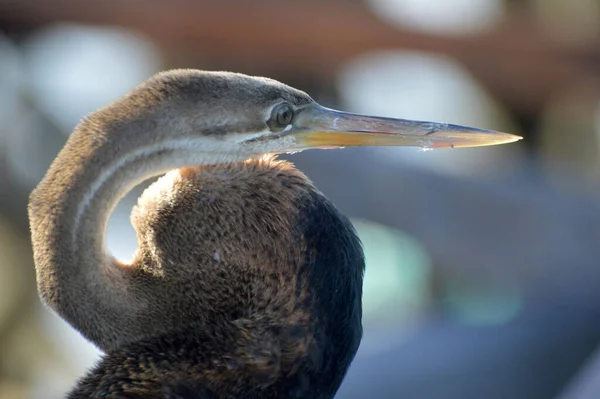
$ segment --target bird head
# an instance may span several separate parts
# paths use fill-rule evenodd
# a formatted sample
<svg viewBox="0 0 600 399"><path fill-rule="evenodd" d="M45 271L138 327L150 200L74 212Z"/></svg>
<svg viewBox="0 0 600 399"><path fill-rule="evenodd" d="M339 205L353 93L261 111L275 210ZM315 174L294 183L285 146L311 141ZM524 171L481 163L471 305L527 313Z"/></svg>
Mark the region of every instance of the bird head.
<svg viewBox="0 0 600 399"><path fill-rule="evenodd" d="M170 109L163 109L158 120L170 123L166 130L172 132L193 130L203 136L202 148L206 151L207 139L215 140L214 151L247 155L294 152L310 149L324 149L359 146L415 146L425 148L452 148L494 145L517 141L522 137L495 131L452 124L370 116L338 111L321 106L306 93L271 79L226 72L213 72L190 70L180 70L159 74L141 86L144 101L155 98L171 107L188 108L187 116L175 121L168 117ZM184 124L183 129L177 129L177 124ZM155 95L147 95L149 90Z"/></svg>

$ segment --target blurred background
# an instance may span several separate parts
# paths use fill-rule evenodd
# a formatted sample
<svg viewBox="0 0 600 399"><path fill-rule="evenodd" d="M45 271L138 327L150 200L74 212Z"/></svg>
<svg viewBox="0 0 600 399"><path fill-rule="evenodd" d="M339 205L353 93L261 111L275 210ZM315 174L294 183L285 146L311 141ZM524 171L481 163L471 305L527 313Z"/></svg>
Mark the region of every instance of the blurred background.
<svg viewBox="0 0 600 399"><path fill-rule="evenodd" d="M364 341L337 398L600 398L600 355L593 355L600 340L600 4L597 0L338 0L172 1L0 0L0 398L61 398L101 353L38 302L26 212L27 198L81 117L115 98L158 71L173 68L228 70L272 77L308 92L324 106L368 114L456 123L509 132L524 136L520 143L487 148L424 151L413 148L371 148L307 152L289 156L341 210L352 218L366 247L367 267L364 295ZM128 214L142 187L124 198L112 218L108 234L109 247L119 258L129 259L136 245Z"/></svg>

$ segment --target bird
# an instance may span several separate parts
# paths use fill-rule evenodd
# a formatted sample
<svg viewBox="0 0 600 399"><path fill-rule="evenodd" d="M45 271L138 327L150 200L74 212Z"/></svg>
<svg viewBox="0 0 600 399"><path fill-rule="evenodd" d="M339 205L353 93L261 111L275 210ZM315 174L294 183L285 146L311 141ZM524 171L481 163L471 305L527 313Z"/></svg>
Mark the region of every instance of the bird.
<svg viewBox="0 0 600 399"><path fill-rule="evenodd" d="M228 72L181 69L158 73L112 102L82 118L30 197L28 208L38 291L41 301L105 354L71 389L68 398L333 398L359 347L362 335L362 286L365 262L361 243L351 222L292 164L277 158L278 154L353 146L382 146L405 145L428 148L480 146L513 142L521 137L499 132L448 124L368 116L337 111L319 105L308 94L272 79ZM130 216L137 238L137 247L130 262L119 261L108 252L105 239L108 220L118 201L137 184L155 176L162 176L144 190Z"/></svg>

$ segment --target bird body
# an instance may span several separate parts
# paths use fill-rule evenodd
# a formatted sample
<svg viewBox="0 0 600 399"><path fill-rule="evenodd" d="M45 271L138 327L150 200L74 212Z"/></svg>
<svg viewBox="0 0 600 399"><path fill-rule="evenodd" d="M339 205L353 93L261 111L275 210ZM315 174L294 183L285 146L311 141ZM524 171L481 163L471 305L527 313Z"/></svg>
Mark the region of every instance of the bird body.
<svg viewBox="0 0 600 399"><path fill-rule="evenodd" d="M231 73L181 70L158 74L116 101L89 115L79 124L37 188L30 194L29 213L39 293L44 302L107 355L78 385L69 397L144 398L330 398L335 394L357 350L362 335L361 304L364 258L360 243L350 222L292 165L267 154L350 145L420 145L435 146L480 145L514 141L514 136L464 127L347 114L319 107L307 94L273 80ZM135 184L168 171L145 191L131 214L139 245L130 263L119 262L107 252L105 241L106 225L115 205Z"/></svg>
<svg viewBox="0 0 600 399"><path fill-rule="evenodd" d="M181 169L169 173L144 192L131 216L140 241L136 266L158 277L154 300L172 308L168 322L177 327L160 337L145 339L109 352L102 362L80 385L73 397L87 397L101 389L130 394L158 395L175 387L212 387L213 395L193 396L223 398L332 397L358 346L362 332L360 302L364 263L362 249L351 225L305 177L288 163L267 158L243 163ZM330 253L332 248L340 248L339 255ZM339 281L348 282L347 287L337 286ZM187 242L202 244L184 247ZM326 310L330 306L337 310L333 313ZM159 325L163 321L148 317Z"/></svg>

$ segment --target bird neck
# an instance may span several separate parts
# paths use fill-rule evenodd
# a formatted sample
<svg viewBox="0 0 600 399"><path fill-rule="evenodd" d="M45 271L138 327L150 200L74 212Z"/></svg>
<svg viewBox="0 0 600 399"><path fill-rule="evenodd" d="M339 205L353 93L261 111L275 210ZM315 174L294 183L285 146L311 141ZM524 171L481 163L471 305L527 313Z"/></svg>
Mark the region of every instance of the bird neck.
<svg viewBox="0 0 600 399"><path fill-rule="evenodd" d="M223 151L215 140L196 134L183 124L165 126L152 121L159 120L147 116L125 122L101 124L84 121L73 133L42 181L31 195L29 210L39 293L46 303L87 338L105 350L140 338L149 322L146 311L152 298L146 287L148 276L130 264L120 262L107 252L105 237L109 218L117 203L131 188L149 178L173 169L189 166L242 161L249 156L245 154L233 154Z"/></svg>

